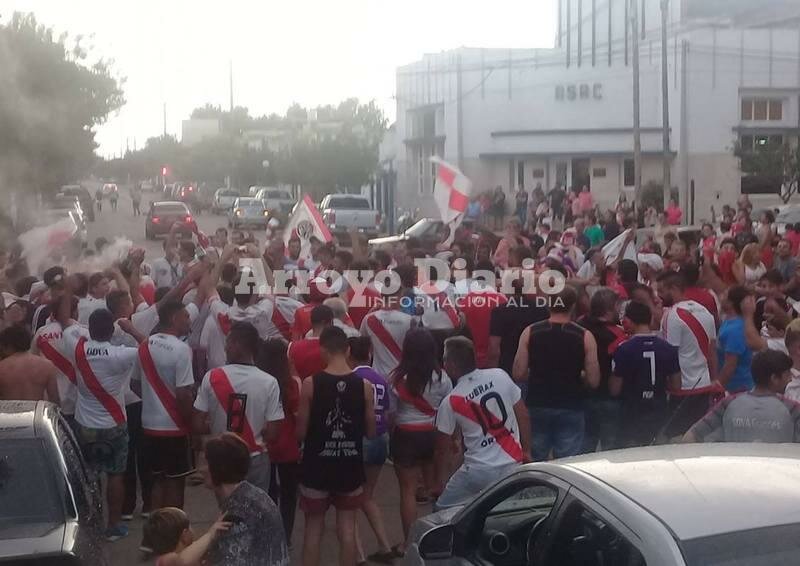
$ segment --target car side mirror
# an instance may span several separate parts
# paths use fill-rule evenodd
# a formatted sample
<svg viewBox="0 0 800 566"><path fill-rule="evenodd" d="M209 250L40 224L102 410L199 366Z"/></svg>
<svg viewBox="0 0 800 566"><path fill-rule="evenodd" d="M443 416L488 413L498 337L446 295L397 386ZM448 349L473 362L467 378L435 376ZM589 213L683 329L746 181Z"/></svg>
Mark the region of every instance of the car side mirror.
<svg viewBox="0 0 800 566"><path fill-rule="evenodd" d="M419 543L419 551L420 557L426 560L443 559L451 558L453 551L454 529L452 525L441 525L432 529L423 535Z"/></svg>

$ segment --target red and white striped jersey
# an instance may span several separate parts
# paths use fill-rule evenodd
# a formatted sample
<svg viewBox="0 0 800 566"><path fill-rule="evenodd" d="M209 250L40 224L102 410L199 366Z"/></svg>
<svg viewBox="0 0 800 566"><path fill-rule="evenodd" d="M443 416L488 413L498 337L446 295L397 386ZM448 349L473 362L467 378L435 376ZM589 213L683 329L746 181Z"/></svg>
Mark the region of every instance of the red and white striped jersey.
<svg viewBox="0 0 800 566"><path fill-rule="evenodd" d="M695 301L686 300L680 302L665 310L661 323L661 332L665 340L679 349L679 361L682 377L682 390L686 391L690 390L697 391L711 385L708 359L717 353L711 349L716 337L716 328L713 315L704 307Z"/></svg>
<svg viewBox="0 0 800 566"><path fill-rule="evenodd" d="M76 371L72 355L66 349L61 325L56 320L52 320L37 330L33 338L30 352L43 356L54 364L58 371L57 380L61 411L67 415L73 415L75 411L75 405L77 397L76 378ZM72 333L78 333L88 338L88 329L77 324L73 324L69 327Z"/></svg>
<svg viewBox="0 0 800 566"><path fill-rule="evenodd" d="M406 335L410 328L413 319L411 315L398 310L381 309L370 313L363 319L360 330L362 335L370 338L373 352L373 369L382 375L389 376L399 363L402 352L402 346Z"/></svg>

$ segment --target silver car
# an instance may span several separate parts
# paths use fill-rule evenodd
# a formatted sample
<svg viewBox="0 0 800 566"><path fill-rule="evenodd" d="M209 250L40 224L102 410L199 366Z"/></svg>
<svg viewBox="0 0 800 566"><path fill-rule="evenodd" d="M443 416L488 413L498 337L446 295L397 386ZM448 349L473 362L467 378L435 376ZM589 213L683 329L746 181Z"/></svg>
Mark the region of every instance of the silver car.
<svg viewBox="0 0 800 566"><path fill-rule="evenodd" d="M403 564L467 565L472 564L555 566L776 566L800 564L800 445L718 443L662 446L606 452L549 462L525 465L478 496L465 507L444 510L416 521Z"/></svg>
<svg viewBox="0 0 800 566"><path fill-rule="evenodd" d="M240 227L251 226L266 227L270 217L270 213L265 207L261 200L251 197L239 197L234 202L228 214L228 226L235 229Z"/></svg>

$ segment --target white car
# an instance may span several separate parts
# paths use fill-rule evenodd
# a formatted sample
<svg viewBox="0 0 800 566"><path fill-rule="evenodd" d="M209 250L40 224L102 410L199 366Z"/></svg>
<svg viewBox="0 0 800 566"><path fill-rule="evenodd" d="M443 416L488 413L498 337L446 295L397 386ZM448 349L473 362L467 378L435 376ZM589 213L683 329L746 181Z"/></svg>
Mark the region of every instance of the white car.
<svg viewBox="0 0 800 566"><path fill-rule="evenodd" d="M118 186L114 183L105 183L102 188L102 193L104 197L109 196L113 193L119 193Z"/></svg>
<svg viewBox="0 0 800 566"><path fill-rule="evenodd" d="M449 566L461 565L608 566L777 566L800 564L800 447L796 444L758 444L712 443L658 446L596 453L578 457L525 465L481 493L463 507L446 509L418 520L413 526L403 564Z"/></svg>
<svg viewBox="0 0 800 566"><path fill-rule="evenodd" d="M228 227L235 229L246 226L254 226L266 228L268 222L270 218L269 212L264 206L262 200L249 197L238 197L235 201L228 214Z"/></svg>
<svg viewBox="0 0 800 566"><path fill-rule="evenodd" d="M220 188L215 191L212 203L212 212L217 213L221 213L229 211L239 196L239 190L227 188Z"/></svg>

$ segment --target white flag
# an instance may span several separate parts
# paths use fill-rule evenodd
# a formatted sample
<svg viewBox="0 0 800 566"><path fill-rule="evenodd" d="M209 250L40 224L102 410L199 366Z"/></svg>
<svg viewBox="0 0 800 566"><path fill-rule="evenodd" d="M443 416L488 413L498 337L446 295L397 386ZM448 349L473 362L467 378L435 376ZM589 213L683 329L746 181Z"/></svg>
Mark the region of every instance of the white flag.
<svg viewBox="0 0 800 566"><path fill-rule="evenodd" d="M434 189L434 199L440 211L442 220L445 224L454 224L451 229L456 228L468 206L473 183L459 169L437 157L430 157L431 162L437 165L437 171Z"/></svg>
<svg viewBox="0 0 800 566"><path fill-rule="evenodd" d="M284 242L287 247L291 238L298 238L301 243L301 247L300 258L307 259L310 257L310 240L312 236L323 242L327 243L333 240L331 233L309 195L304 195L302 199L297 203L284 231Z"/></svg>

